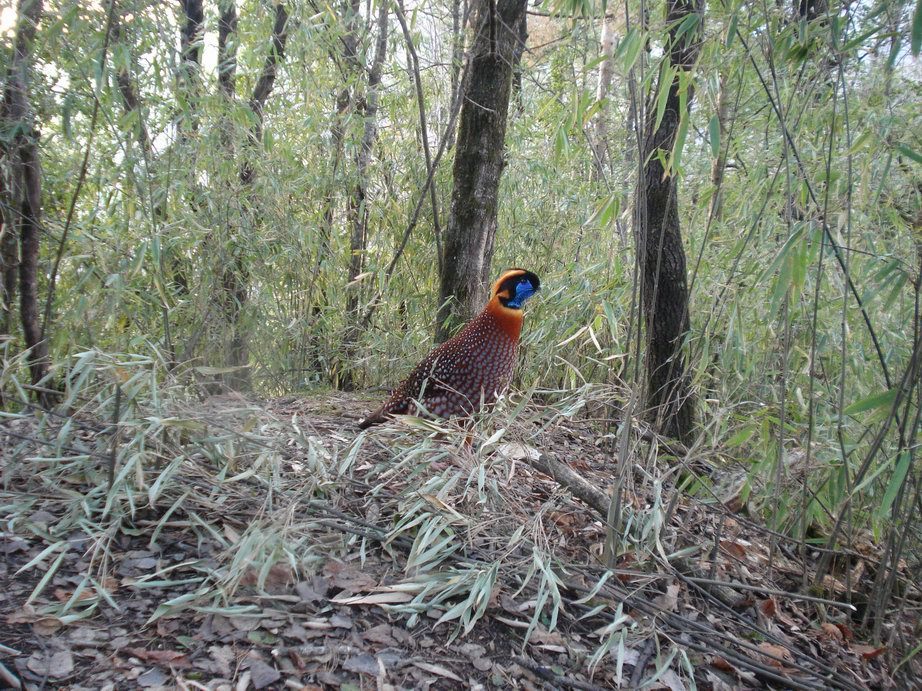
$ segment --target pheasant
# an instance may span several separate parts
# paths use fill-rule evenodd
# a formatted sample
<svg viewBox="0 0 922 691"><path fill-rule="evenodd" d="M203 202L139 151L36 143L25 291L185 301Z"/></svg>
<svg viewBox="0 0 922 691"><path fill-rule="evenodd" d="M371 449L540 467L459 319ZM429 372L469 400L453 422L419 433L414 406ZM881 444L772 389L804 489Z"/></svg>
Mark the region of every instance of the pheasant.
<svg viewBox="0 0 922 691"><path fill-rule="evenodd" d="M389 399L377 410L358 423L363 430L399 414L418 415L428 413L439 417L468 416L478 411L482 405L492 404L511 382L523 319L522 307L525 301L540 289L540 279L533 273L517 267L505 271L493 285L489 302L481 313L473 319L454 337L435 348L392 393Z"/></svg>

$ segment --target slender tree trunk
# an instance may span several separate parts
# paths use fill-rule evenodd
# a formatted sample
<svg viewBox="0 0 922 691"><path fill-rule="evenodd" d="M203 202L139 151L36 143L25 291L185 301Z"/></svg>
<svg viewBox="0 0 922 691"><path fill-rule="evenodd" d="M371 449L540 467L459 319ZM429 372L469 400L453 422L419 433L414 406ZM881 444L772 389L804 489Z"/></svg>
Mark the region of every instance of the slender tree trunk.
<svg viewBox="0 0 922 691"><path fill-rule="evenodd" d="M440 297L435 340L441 342L447 339L455 328L472 317L482 306L489 277L497 222L499 184L504 164L504 143L516 48L521 30L520 24L526 21L526 0L500 0L494 5L492 0L479 0L474 21L478 29L472 47L472 60L464 90L453 171L454 183L450 215L444 238L444 252L440 282Z"/></svg>
<svg viewBox="0 0 922 691"><path fill-rule="evenodd" d="M19 259L18 252L18 237L12 215L8 210L13 208L12 199L5 181L5 170L0 170L0 336L12 336L14 325L15 302L17 295L17 284Z"/></svg>
<svg viewBox="0 0 922 691"><path fill-rule="evenodd" d="M721 72L719 79L719 88L717 106L718 129L721 139L721 144L717 157L713 160L711 168L710 179L713 192L709 203L708 218L714 221L720 220L722 209L722 184L726 168L727 156L726 136L730 96L727 92L727 76L725 72Z"/></svg>
<svg viewBox="0 0 922 691"><path fill-rule="evenodd" d="M224 272L222 281L227 307L226 314L231 332L226 364L235 369L225 376L225 385L234 390L242 391L251 389L251 376L249 366L249 351L245 328L242 319L249 292L249 273L242 248L237 247L230 265ZM261 143L263 131L265 105L275 84L279 64L283 60L288 34L288 13L283 2L275 5L275 16L272 35L272 44L248 104L254 116L254 122L247 135L247 145L238 175L243 193L243 206L246 214L249 210L247 195L255 179L255 168L250 157ZM253 213L247 213L254 229L256 225Z"/></svg>
<svg viewBox="0 0 922 691"><path fill-rule="evenodd" d="M345 338L346 362L351 361L360 325L359 297L361 286L354 281L363 272L367 243L368 212L366 206L368 179L368 169L377 132L377 116L382 66L386 55L389 2L380 0L377 19L378 32L373 60L368 72L368 80L363 115L364 121L363 134L356 162L356 183L349 207L349 217L351 229L348 277L350 285L347 289L346 309L347 323ZM349 365L343 373L340 385L346 389L352 388L355 382L353 373Z"/></svg>
<svg viewBox="0 0 922 691"><path fill-rule="evenodd" d="M4 105L5 115L4 130L15 133L8 150L11 168L10 181L10 197L13 201L11 213L19 243L18 277L19 281L20 315L25 345L29 352L27 360L33 385L40 384L49 370L47 341L42 338L38 300L38 271L42 217L42 179L37 141L39 136L35 123L28 90L31 54L38 24L42 11L42 0L20 0L17 10L17 26L13 54L8 73ZM5 292L8 288L9 273L5 272ZM51 403L43 398L43 404Z"/></svg>
<svg viewBox="0 0 922 691"><path fill-rule="evenodd" d="M612 18L603 16L600 40L600 50L602 61L599 66L599 77L596 92L596 102L602 102L607 98L611 88L614 64L613 56L615 37ZM592 120L592 135L590 139L593 156L592 179L596 181L604 179L608 157L608 106L602 106Z"/></svg>
<svg viewBox="0 0 922 691"><path fill-rule="evenodd" d="M674 172L667 176L656 151L672 152L682 116L680 112L680 82L677 74L668 84L659 83L658 90L668 89L665 113L657 128L655 103L646 109L648 114L642 145L642 160L646 162L638 187L635 208L635 231L640 265L643 276L641 292L647 339L647 405L650 416L661 433L688 442L692 436L695 422L695 406L684 364L683 340L689 329L688 295L686 261L679 224L677 179ZM690 70L699 52L698 33L688 31L676 41L675 34L683 19L694 13L703 14L703 0L667 0L667 23L671 28L669 38L669 62L678 70ZM690 86L685 100L686 110L692 104L693 94ZM664 65L661 74L670 74Z"/></svg>

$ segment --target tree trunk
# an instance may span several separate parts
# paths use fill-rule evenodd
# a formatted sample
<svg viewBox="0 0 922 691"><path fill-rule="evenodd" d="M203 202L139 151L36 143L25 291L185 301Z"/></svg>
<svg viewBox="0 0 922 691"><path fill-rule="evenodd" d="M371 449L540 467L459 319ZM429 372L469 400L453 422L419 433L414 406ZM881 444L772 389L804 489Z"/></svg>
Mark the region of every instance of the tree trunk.
<svg viewBox="0 0 922 691"><path fill-rule="evenodd" d="M13 236L19 239L18 277L19 281L20 315L32 384L37 386L46 376L49 364L47 342L42 337L38 303L38 271L41 226L41 212L42 180L37 142L39 135L35 126L28 90L31 52L42 10L42 0L20 0L17 10L17 28L13 55L9 70L4 102L5 110L4 130L15 133L9 149L9 157L11 165L10 194L13 203L11 215L15 216ZM5 272L5 284L10 275ZM51 401L43 400L46 405Z"/></svg>
<svg viewBox="0 0 922 691"><path fill-rule="evenodd" d="M730 97L727 91L727 73L721 72L719 80L719 88L717 104L718 130L720 134L721 144L716 157L712 163L710 178L713 192L709 204L708 217L712 222L720 220L722 209L722 185L726 166L728 146L726 141L728 116Z"/></svg>
<svg viewBox="0 0 922 691"><path fill-rule="evenodd" d="M251 389L248 342L242 320L243 313L248 299L249 273L241 248L237 247L229 266L224 270L222 281L226 304L225 314L230 326L231 334L226 360L228 366L236 369L226 375L225 384L233 390L242 391ZM283 2L275 5L275 16L272 35L272 44L248 104L254 116L254 123L247 135L248 146L239 169L239 180L243 189L243 206L245 213L250 210L246 197L255 179L255 169L249 156L261 143L263 131L264 109L275 83L278 67L283 58L288 35L288 14ZM252 213L247 213L251 221L255 221Z"/></svg>
<svg viewBox="0 0 922 691"><path fill-rule="evenodd" d="M357 339L361 316L359 309L360 285L354 282L363 271L367 244L367 223L368 215L366 205L368 169L371 161L372 150L377 133L377 115L382 67L386 53L389 2L380 1L377 20L378 32L373 60L369 69L363 116L364 120L363 134L356 160L356 183L349 206L349 219L351 228L350 251L346 305L347 324L345 332L345 351L347 367L342 374L340 386L345 389L351 389L355 383L351 366L352 354Z"/></svg>
<svg viewBox="0 0 922 691"><path fill-rule="evenodd" d="M224 0L220 6L218 41L218 79L220 92L228 99L233 100L236 93L236 36L238 19L234 0Z"/></svg>
<svg viewBox="0 0 922 691"><path fill-rule="evenodd" d="M646 162L638 187L635 208L635 234L643 280L641 289L644 319L648 344L646 361L648 413L661 433L688 442L694 432L695 406L684 364L683 340L689 329L688 295L686 261L679 224L676 171L667 176L656 151L672 152L681 120L679 78L676 74L668 84L660 83L657 90L668 89L665 111L659 126L655 127L657 110L654 103L650 104L642 145L642 160ZM698 31L687 31L676 41L675 34L683 19L693 13L703 15L703 0L667 0L667 24L670 28L669 61L678 70L691 70L699 52ZM686 110L692 104L693 94L690 86L686 98ZM664 64L661 74L669 74Z"/></svg>
<svg viewBox="0 0 922 691"><path fill-rule="evenodd" d="M0 170L0 292L0 336L12 336L14 325L14 305L17 295L17 284L19 259L18 252L18 238L15 225L8 210L12 209L12 199L4 180L5 176L5 171Z"/></svg>
<svg viewBox="0 0 922 691"><path fill-rule="evenodd" d="M526 0L500 0L494 5L492 0L477 0L475 24L478 28L472 47L472 59L464 90L453 171L454 182L450 215L445 234L436 335L436 342L444 342L456 327L470 319L483 306L486 285L489 280L498 209L498 188L504 164L504 143L516 47L519 41L521 23L526 21Z"/></svg>
<svg viewBox="0 0 922 691"><path fill-rule="evenodd" d="M613 58L615 35L613 29L613 19L606 16L603 20L600 38L600 50L602 61L599 66L599 77L596 92L596 101L601 102L607 98L611 88L614 63ZM608 107L602 106L594 117L592 123L592 135L590 142L593 154L592 180L597 181L605 178L605 169L608 159Z"/></svg>
<svg viewBox="0 0 922 691"><path fill-rule="evenodd" d="M197 109L196 104L199 94L201 56L203 41L203 29L204 13L202 0L179 0L183 14L180 29L180 64L177 76L179 114L176 120L177 140L183 145L188 140L189 132L195 132L198 128L196 113Z"/></svg>

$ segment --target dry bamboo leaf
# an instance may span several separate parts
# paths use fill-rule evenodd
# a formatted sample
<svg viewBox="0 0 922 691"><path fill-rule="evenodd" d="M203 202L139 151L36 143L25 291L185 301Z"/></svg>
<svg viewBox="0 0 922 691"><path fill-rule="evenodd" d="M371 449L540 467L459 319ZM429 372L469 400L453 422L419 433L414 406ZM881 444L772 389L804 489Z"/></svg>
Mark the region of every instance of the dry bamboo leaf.
<svg viewBox="0 0 922 691"><path fill-rule="evenodd" d="M464 681L450 670L442 666L430 663L418 661L413 661L412 664L422 670L431 673L448 678L460 683Z"/></svg>

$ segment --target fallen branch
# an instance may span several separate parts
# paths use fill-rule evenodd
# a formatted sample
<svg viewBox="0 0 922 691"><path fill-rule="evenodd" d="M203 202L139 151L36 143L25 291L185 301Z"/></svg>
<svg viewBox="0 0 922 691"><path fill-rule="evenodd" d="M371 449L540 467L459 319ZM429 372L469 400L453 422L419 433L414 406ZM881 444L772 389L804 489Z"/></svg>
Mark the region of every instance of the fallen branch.
<svg viewBox="0 0 922 691"><path fill-rule="evenodd" d="M564 464L543 453L536 458L526 455L523 460L537 470L551 477L561 485L568 489L573 495L598 512L604 521L606 519L611 499L606 493L596 488Z"/></svg>

